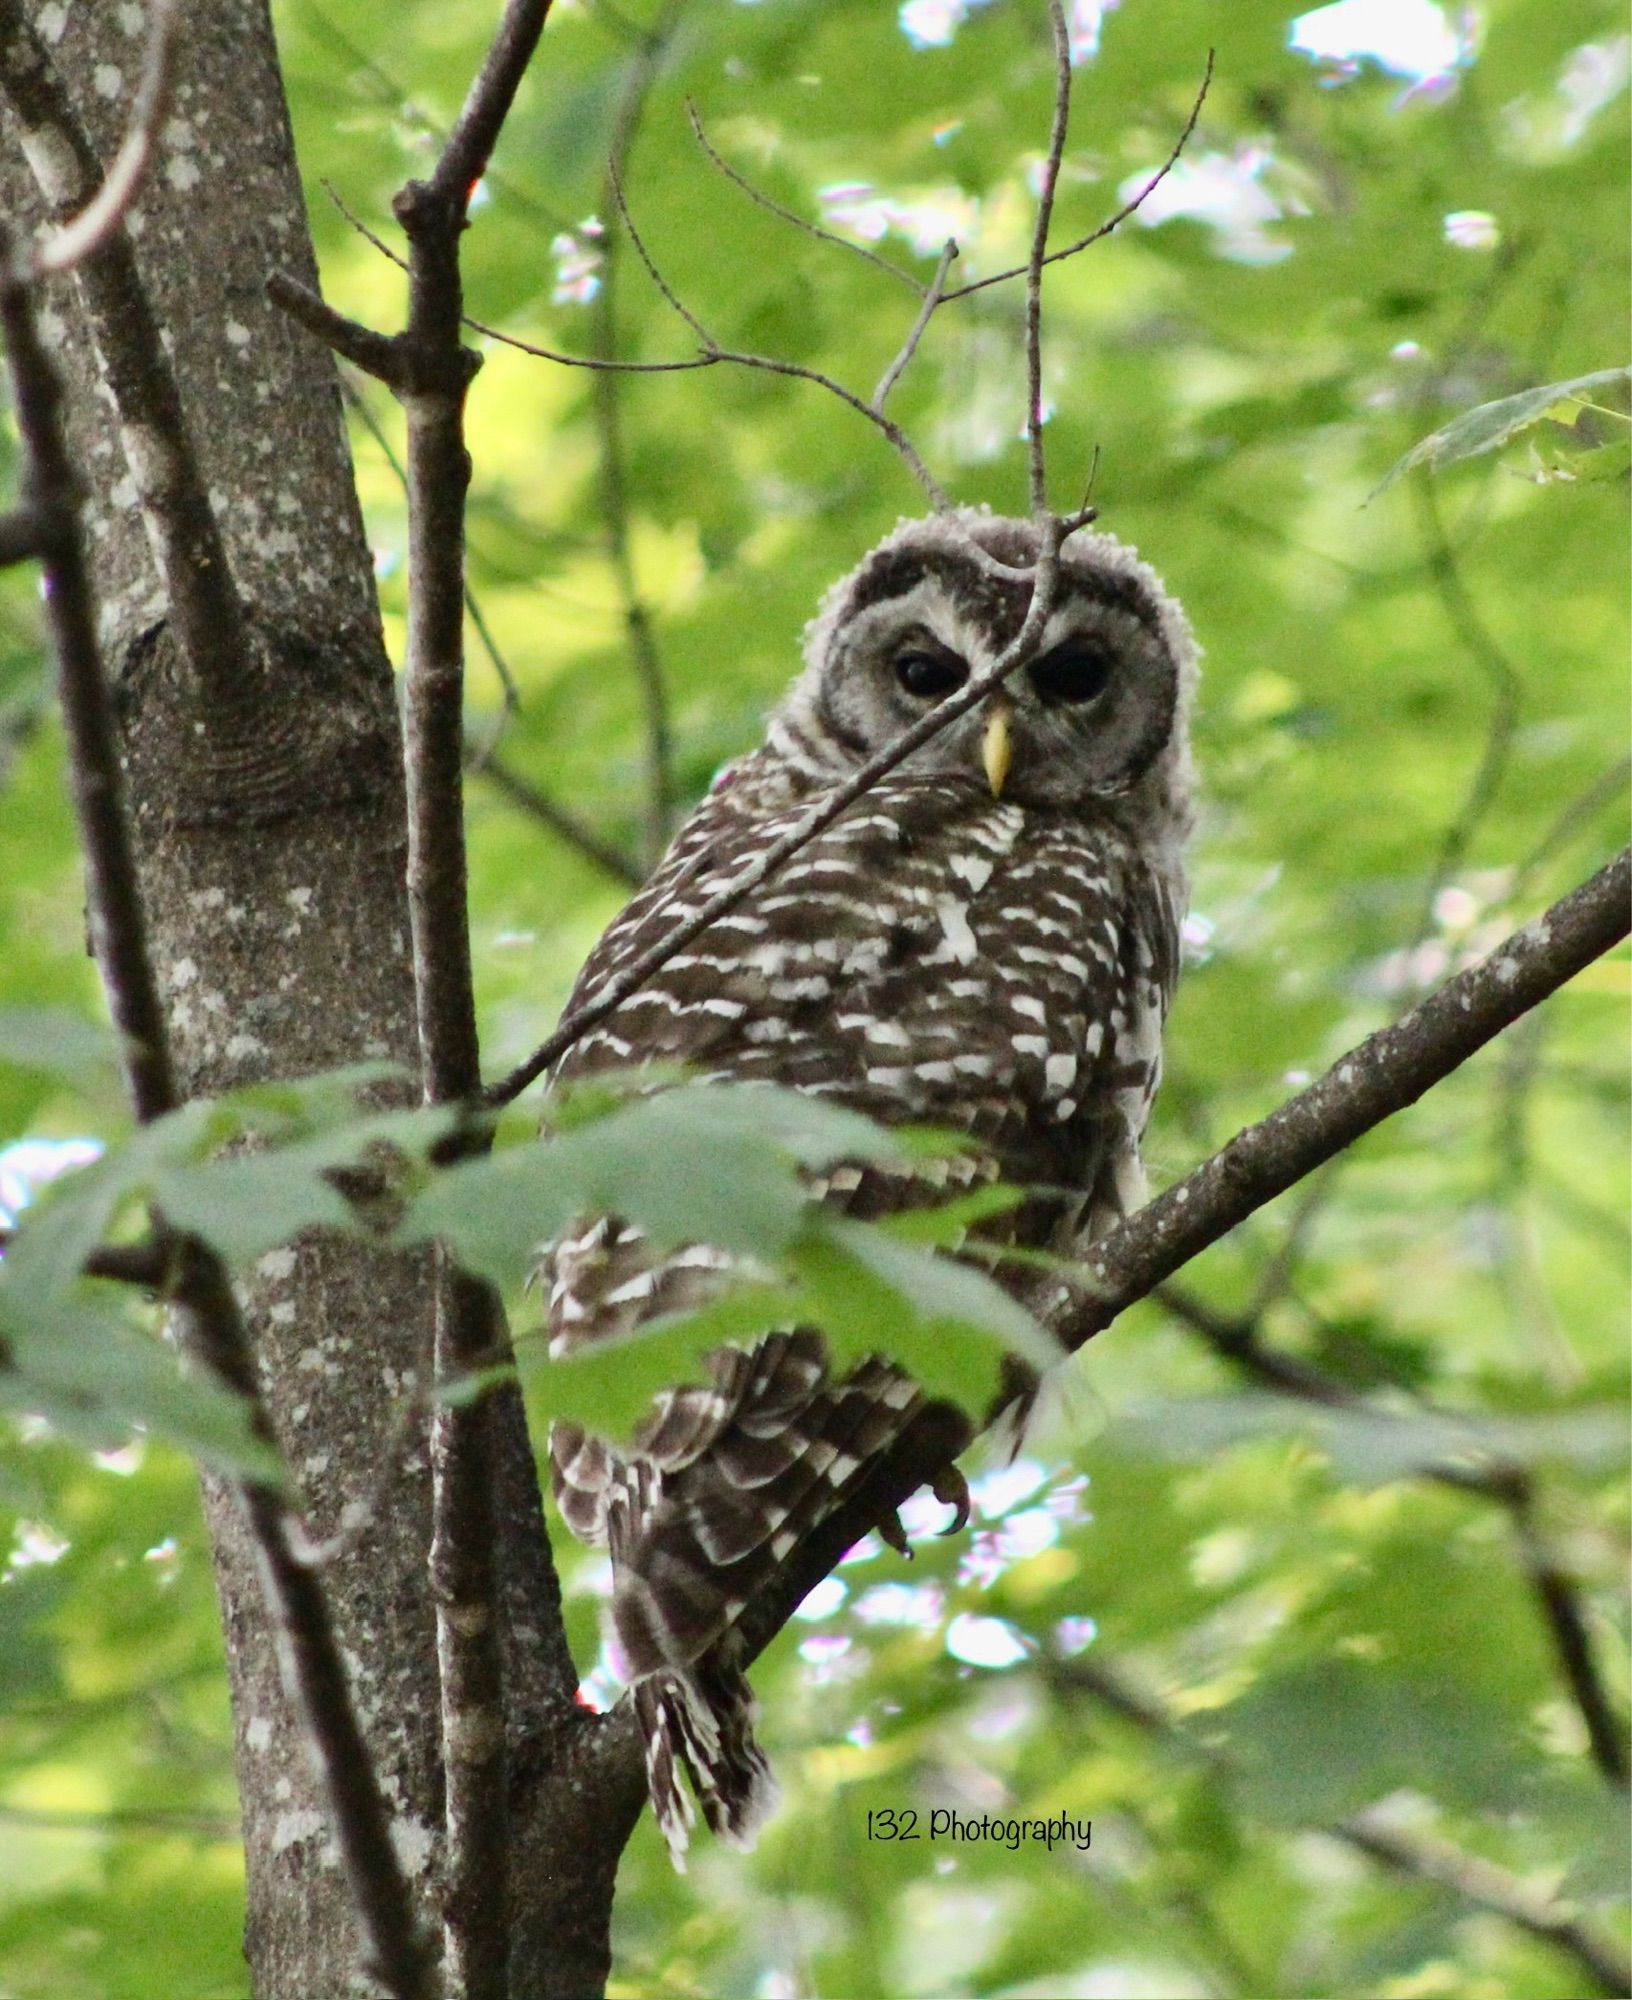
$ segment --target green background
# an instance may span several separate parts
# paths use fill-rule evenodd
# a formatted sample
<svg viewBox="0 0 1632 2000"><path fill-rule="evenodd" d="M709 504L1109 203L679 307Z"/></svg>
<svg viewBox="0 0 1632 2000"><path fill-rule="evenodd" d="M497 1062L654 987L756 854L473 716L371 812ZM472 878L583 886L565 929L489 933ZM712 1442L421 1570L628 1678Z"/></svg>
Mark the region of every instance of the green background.
<svg viewBox="0 0 1632 2000"><path fill-rule="evenodd" d="M1400 1444L1414 1398L1516 1424L1549 1547L1578 1587L1605 1680L1625 1707L1625 957L1604 962L1317 1182L1266 1211L1076 1360L1021 1469L979 1482L976 1530L902 1559L868 1545L762 1663L756 1683L786 1806L749 1859L704 1845L678 1880L645 1824L624 1865L616 1991L627 1994L1382 1995L1571 2000L1581 1967L1446 1890L1380 1869L1328 1830L1381 1799L1403 1827L1485 1855L1624 1939L1625 1800L1594 1768L1507 1510L1416 1475L1442 1444ZM1468 407L1624 359L1626 42L1621 12L1591 0L1503 0L1475 9L1462 64L1437 82L1294 51L1286 5L1125 0L1081 63L1054 240L1085 235L1168 153L1215 45L1214 86L1167 201L1048 277L1046 379L1053 498L1073 506L1092 462L1104 526L1141 547L1185 604L1207 653L1195 739L1203 789L1187 964L1147 1160L1161 1186L1600 863L1625 825L1625 398L1367 497L1409 447ZM476 208L465 257L472 313L525 339L655 360L696 351L623 243L607 258L606 150L626 130L628 200L668 279L720 342L823 369L866 395L912 321L907 288L755 208L699 155L683 105L771 196L842 231L874 219L879 252L925 279L949 230L969 278L1022 256L1052 80L1045 18L1033 0L941 10L946 42L921 47L877 0L695 0L655 22L630 4L559 6ZM920 498L877 434L811 385L741 369L599 379L489 343L470 401L472 586L517 694L473 644L472 733L637 865L651 836L650 727L607 524L607 439L615 426L629 564L663 670L677 808L758 736L822 589ZM244 1992L226 1682L190 1465L141 1438L101 1457L17 1415L0 1422L0 1994L201 1999ZM402 275L346 224L321 183L387 236L391 190L427 164L492 28L491 0L290 0L276 11L327 296L359 317L400 324ZM98 1012L28 574L9 575L0 610L0 1007ZM624 889L476 773L471 779L472 922L486 1065L495 1074L539 1041ZM1011 285L939 313L891 407L958 498L1022 507L1020 299ZM1196 1332L1197 1302L1400 1411L1397 1425L1314 1428L1295 1404L1265 1413ZM868 1839L869 1809L1091 1817L1092 1852ZM121 1135L108 1084L0 1064L0 1139ZM358 419L356 454L393 653L401 649L405 513L390 454ZM600 1565L568 1547L569 1619L585 1672L596 1662ZM1107 1704L1107 1675L1137 1686L1172 1728ZM368 384L365 407L400 456L400 418Z"/></svg>

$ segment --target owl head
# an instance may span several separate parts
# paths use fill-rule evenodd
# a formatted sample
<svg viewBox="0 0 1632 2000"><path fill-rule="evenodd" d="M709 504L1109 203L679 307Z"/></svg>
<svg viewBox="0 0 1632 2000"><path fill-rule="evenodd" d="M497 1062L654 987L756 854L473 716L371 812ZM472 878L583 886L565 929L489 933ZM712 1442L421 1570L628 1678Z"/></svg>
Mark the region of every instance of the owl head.
<svg viewBox="0 0 1632 2000"><path fill-rule="evenodd" d="M983 702L921 746L900 768L911 775L965 774L1020 805L1069 810L1116 804L1124 814L1162 816L1182 838L1189 778L1186 720L1198 652L1184 613L1133 549L1103 533L1078 531L1063 544L1056 600L1032 657ZM1038 545L1031 522L961 508L925 519L904 521L829 591L805 635L806 667L772 723L775 746L817 777L844 776L995 661L1021 628L1030 598L1029 571Z"/></svg>

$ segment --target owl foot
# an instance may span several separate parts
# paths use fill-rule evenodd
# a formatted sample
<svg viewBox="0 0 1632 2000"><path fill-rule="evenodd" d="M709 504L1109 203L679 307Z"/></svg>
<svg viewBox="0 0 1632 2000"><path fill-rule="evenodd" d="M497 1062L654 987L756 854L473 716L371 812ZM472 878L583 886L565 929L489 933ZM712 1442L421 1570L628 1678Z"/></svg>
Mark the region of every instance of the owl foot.
<svg viewBox="0 0 1632 2000"><path fill-rule="evenodd" d="M937 1533L944 1536L960 1532L969 1522L971 1510L971 1499L966 1478L956 1464L949 1464L940 1471L930 1483L933 1496L943 1504L952 1506L955 1511L953 1520Z"/></svg>
<svg viewBox="0 0 1632 2000"><path fill-rule="evenodd" d="M898 1512L891 1508L878 1524L877 1531L884 1542L891 1548L909 1560L914 1556L907 1534L901 1523Z"/></svg>

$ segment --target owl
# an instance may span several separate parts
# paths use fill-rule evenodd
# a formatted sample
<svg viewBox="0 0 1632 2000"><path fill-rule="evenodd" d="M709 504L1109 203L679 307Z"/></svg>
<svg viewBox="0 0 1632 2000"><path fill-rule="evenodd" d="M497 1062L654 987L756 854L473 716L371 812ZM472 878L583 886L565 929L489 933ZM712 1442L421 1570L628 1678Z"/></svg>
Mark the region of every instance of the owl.
<svg viewBox="0 0 1632 2000"><path fill-rule="evenodd" d="M1021 1244L1069 1251L1122 1215L1142 1194L1138 1149L1160 1073L1162 1028L1177 974L1192 786L1186 722L1197 651L1183 613L1134 551L1107 535L1080 530L1063 545L1056 600L1030 660L981 703L934 735L739 904L687 944L560 1060L557 1080L676 1062L709 1079L764 1080L833 1100L879 1121L954 1128L971 1142L965 1171L1027 1191L1009 1226ZM882 1353L836 1378L818 1329L795 1328L710 1356L707 1379L658 1397L626 1453L566 1422L550 1435L552 1491L571 1531L611 1552L613 1624L642 1730L653 1809L678 1866L695 1816L682 1771L714 1832L746 1846L775 1799L743 1667L738 1617L897 1438L924 1403L916 1384ZM966 508L903 523L830 590L806 633L805 664L755 752L725 770L583 968L569 1005L583 1005L902 731L992 663L1022 627L1038 543L1031 523ZM729 1261L702 1242L658 1257L631 1225L600 1215L556 1244L549 1265L549 1322L555 1353L700 1302ZM943 1196L946 1176L855 1163L827 1173L820 1198L864 1219Z"/></svg>

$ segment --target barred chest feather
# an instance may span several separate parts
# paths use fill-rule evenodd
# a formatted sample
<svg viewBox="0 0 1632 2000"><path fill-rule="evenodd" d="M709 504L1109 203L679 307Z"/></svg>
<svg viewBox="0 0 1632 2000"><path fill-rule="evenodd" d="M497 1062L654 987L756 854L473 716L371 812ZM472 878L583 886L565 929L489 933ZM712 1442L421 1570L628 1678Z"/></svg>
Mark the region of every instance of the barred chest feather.
<svg viewBox="0 0 1632 2000"><path fill-rule="evenodd" d="M885 780L742 905L705 931L567 1057L563 1076L645 1061L685 1062L709 1078L766 1079L835 1099L884 1122L933 1122L983 1141L1004 1178L1094 1192L1096 1181L1138 1142L1159 1073L1161 1027L1177 967L1177 893L1140 858L1109 812L1090 821L999 802L974 781L950 777ZM763 750L737 768L694 814L656 877L608 932L575 988L576 1005L720 889L802 816L810 799Z"/></svg>

